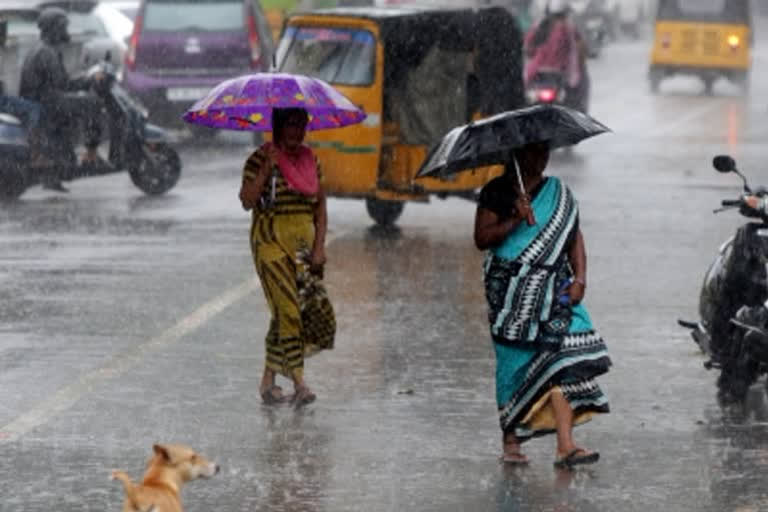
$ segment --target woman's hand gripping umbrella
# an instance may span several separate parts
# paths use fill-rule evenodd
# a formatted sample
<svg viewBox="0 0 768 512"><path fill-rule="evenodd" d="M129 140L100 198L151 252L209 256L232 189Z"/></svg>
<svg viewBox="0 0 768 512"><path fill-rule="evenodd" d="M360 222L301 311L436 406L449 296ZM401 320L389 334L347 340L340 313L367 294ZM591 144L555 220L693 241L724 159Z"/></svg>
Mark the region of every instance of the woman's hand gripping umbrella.
<svg viewBox="0 0 768 512"><path fill-rule="evenodd" d="M509 163L513 157L513 150L532 144L547 143L552 150L577 144L583 140L610 131L606 126L586 114L560 105L538 105L517 110L506 112L475 122L454 128L429 152L416 177L446 177L461 171L489 165L501 165Z"/></svg>
<svg viewBox="0 0 768 512"><path fill-rule="evenodd" d="M530 207L530 198L526 192L519 166L514 159L514 150L533 144L547 143L550 150L574 145L585 139L610 131L606 126L584 113L558 105L538 105L531 107L502 113L489 118L452 129L430 152L418 172L416 177L445 177L461 171L491 165L514 165L519 193L520 207L527 211L524 216L531 226L536 222Z"/></svg>

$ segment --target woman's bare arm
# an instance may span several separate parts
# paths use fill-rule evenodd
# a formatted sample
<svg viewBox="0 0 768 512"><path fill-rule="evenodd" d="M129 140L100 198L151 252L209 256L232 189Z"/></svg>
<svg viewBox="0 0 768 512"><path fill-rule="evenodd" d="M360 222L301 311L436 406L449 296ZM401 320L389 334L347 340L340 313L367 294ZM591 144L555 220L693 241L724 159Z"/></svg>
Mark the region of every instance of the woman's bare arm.
<svg viewBox="0 0 768 512"><path fill-rule="evenodd" d="M268 169L271 167L269 158L257 152L251 155L246 162L239 196L243 208L247 211L258 206L259 201L262 195L268 175Z"/></svg>
<svg viewBox="0 0 768 512"><path fill-rule="evenodd" d="M501 220L497 214L485 208L477 207L474 232L474 239L476 247L481 250L485 250L498 245L504 240L513 229L521 223L522 220L517 214L507 220Z"/></svg>
<svg viewBox="0 0 768 512"><path fill-rule="evenodd" d="M502 220L497 214L490 210L479 206L476 213L474 236L476 247L482 251L500 244L512 230L525 220L531 225L535 223L535 219L528 199L524 197L519 197L514 204L513 213L512 217L506 220Z"/></svg>

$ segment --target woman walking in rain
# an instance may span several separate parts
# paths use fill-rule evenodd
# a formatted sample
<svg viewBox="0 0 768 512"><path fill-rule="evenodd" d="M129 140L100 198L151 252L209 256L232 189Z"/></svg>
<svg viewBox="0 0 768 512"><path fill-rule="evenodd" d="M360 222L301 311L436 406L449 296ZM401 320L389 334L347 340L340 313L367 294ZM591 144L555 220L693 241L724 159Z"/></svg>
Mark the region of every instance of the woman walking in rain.
<svg viewBox="0 0 768 512"><path fill-rule="evenodd" d="M477 248L488 251L484 268L484 277L489 310L490 328L497 360L496 395L503 437L503 461L514 464L526 464L529 460L521 451L521 444L534 437L557 432L555 466L564 467L597 462L599 454L575 443L571 427L584 423L596 414L609 412L608 402L594 378L606 372L611 364L603 340L595 330L582 303L587 284L585 243L579 225L577 204L571 191L556 177L545 177L543 173L548 163L550 151L548 143L535 143L514 151L514 161L506 165L506 173L490 182L482 189L477 210L474 237Z"/></svg>
<svg viewBox="0 0 768 512"><path fill-rule="evenodd" d="M304 380L304 359L320 350L333 348L336 327L334 313L321 279L326 258L324 248L327 223L326 200L320 182L320 174L314 154L303 143L309 119L308 113L302 108L274 109L272 116L273 143L265 144L248 158L244 167L242 185L239 196L244 209L253 210L250 237L253 258L272 316L266 339L265 367L260 387L261 396L265 404L281 403L289 399L275 383L276 374L280 374L292 380L294 387L293 403L298 406L311 403L316 397Z"/></svg>

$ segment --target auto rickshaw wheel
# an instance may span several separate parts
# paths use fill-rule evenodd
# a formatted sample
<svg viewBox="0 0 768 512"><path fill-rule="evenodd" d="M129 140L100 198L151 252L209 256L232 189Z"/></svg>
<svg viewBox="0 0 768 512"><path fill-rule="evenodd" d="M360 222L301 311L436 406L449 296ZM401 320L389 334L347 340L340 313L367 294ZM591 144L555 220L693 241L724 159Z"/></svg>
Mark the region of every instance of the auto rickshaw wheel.
<svg viewBox="0 0 768 512"><path fill-rule="evenodd" d="M714 92L714 87L715 79L710 77L707 77L703 78L705 90L705 94L708 96L712 96Z"/></svg>
<svg viewBox="0 0 768 512"><path fill-rule="evenodd" d="M394 201L382 200L374 198L366 198L366 208L369 215L378 225L385 226L390 226L394 224L403 212L405 203L401 201Z"/></svg>
<svg viewBox="0 0 768 512"><path fill-rule="evenodd" d="M662 79L662 75L660 71L651 70L649 74L649 81L650 89L651 93L655 95L659 93L660 85Z"/></svg>

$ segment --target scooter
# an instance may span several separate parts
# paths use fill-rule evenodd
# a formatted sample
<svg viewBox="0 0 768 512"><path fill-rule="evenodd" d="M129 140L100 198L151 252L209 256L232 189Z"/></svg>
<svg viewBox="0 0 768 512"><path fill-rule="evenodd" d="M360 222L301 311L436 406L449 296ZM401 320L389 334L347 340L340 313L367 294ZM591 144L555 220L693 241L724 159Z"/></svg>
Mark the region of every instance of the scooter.
<svg viewBox="0 0 768 512"><path fill-rule="evenodd" d="M526 95L529 104L558 104L587 113L589 102L589 87L566 88L565 77L562 72L542 69L531 79L526 88Z"/></svg>
<svg viewBox="0 0 768 512"><path fill-rule="evenodd" d="M764 332L768 324L768 310L764 305L768 296L768 214L751 208L745 202L745 196L752 195L762 197L768 196L768 190L762 188L752 189L747 180L737 169L735 161L730 156L717 156L713 162L715 169L722 173L734 173L742 178L744 195L738 199L722 200L722 206L715 213L738 209L742 216L759 221L744 224L720 248L714 261L706 272L700 294L699 305L699 322L679 320L681 326L690 329L693 340L709 358L704 364L706 369L719 369L721 373L718 379L718 396L722 403L735 403L745 400L749 388L760 375L768 371L768 333Z"/></svg>
<svg viewBox="0 0 768 512"><path fill-rule="evenodd" d="M175 149L171 147L168 135L163 129L148 122L148 112L140 103L129 95L117 82L115 71L108 54L105 61L90 68L86 74L92 77L98 73L104 76L93 84L92 91L104 101L110 136L108 158L105 165L79 165L75 153L75 142L71 136L59 136L50 138L44 153L51 165L41 167L32 163L31 151L27 128L18 118L7 113L0 112L0 200L12 200L18 198L30 187L42 183L46 175L55 165L56 176L59 180L66 181L127 171L134 185L148 195L160 195L174 187L181 176L181 160Z"/></svg>
<svg viewBox="0 0 768 512"><path fill-rule="evenodd" d="M564 86L564 78L562 73L555 71L540 71L535 75L526 88L526 92L528 103L532 105L537 104L564 104L566 100L566 89Z"/></svg>

